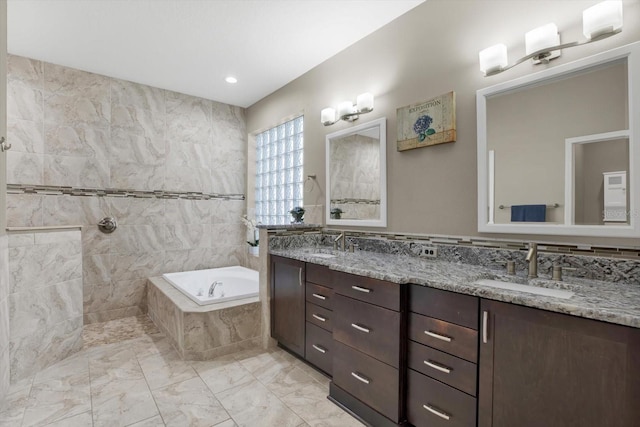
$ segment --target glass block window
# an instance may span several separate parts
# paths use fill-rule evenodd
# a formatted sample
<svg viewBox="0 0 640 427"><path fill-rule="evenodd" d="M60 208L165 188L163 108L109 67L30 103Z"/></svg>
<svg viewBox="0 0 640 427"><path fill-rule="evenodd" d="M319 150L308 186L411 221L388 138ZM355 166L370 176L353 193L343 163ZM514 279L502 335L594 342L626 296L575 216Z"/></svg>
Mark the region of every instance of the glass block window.
<svg viewBox="0 0 640 427"><path fill-rule="evenodd" d="M303 115L257 135L256 140L256 178L255 182L256 220L264 225L276 225L289 224L292 219L289 211L296 206L303 206Z"/></svg>

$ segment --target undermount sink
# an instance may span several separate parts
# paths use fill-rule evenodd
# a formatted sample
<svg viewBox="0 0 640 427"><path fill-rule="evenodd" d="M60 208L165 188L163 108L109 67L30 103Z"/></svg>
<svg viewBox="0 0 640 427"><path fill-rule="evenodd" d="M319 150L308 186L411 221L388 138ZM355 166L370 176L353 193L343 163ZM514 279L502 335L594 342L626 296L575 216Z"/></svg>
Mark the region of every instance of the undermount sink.
<svg viewBox="0 0 640 427"><path fill-rule="evenodd" d="M511 290L530 293L545 296L549 296L564 299L570 299L574 294L574 292L566 290L541 287L501 281L488 279L482 279L473 283L476 285Z"/></svg>
<svg viewBox="0 0 640 427"><path fill-rule="evenodd" d="M335 256L336 255L324 253L311 253L310 256L321 258L334 258Z"/></svg>

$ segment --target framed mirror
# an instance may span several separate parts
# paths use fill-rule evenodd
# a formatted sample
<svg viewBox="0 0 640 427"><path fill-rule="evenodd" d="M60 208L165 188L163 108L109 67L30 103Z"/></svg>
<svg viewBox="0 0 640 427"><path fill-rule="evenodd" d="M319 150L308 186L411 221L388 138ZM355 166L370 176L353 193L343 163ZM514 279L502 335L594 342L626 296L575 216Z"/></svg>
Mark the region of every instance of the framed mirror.
<svg viewBox="0 0 640 427"><path fill-rule="evenodd" d="M618 237L640 237L640 215L637 206L640 201L640 90L640 42L638 42L477 91L478 161L478 232Z"/></svg>
<svg viewBox="0 0 640 427"><path fill-rule="evenodd" d="M382 118L326 135L326 225L386 227L387 223L386 162L386 118Z"/></svg>

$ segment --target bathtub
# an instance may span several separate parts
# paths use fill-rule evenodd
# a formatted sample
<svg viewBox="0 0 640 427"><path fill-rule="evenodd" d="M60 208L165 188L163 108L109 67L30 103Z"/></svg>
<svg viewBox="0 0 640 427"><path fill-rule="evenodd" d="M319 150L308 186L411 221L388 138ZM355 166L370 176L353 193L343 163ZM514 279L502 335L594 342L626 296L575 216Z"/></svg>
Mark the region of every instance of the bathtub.
<svg viewBox="0 0 640 427"><path fill-rule="evenodd" d="M164 279L189 298L200 305L207 305L248 298L257 297L259 293L259 275L257 271L239 266L228 267L184 272L180 272L163 274ZM208 296L209 288L214 282L218 282L212 297Z"/></svg>

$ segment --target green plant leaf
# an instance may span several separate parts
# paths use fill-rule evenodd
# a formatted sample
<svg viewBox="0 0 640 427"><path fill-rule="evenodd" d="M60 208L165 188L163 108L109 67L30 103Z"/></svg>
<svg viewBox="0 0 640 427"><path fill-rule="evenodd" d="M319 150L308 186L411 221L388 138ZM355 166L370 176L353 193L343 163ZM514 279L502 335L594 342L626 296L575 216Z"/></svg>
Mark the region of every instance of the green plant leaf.
<svg viewBox="0 0 640 427"><path fill-rule="evenodd" d="M432 135L436 133L436 132L433 128L429 128L428 130L427 128L426 135Z"/></svg>

